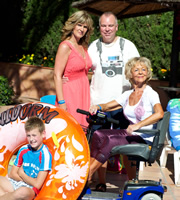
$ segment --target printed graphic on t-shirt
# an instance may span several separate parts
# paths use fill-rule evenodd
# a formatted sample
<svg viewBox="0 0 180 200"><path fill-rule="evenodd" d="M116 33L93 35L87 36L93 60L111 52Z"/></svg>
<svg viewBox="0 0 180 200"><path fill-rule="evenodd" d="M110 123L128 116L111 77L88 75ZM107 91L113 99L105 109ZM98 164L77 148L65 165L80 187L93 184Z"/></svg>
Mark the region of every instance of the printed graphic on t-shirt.
<svg viewBox="0 0 180 200"><path fill-rule="evenodd" d="M33 178L36 178L40 170L40 167L39 156L34 156L34 157L34 161L32 156L30 156L26 155L26 157L24 157L23 168L24 170L27 175Z"/></svg>
<svg viewBox="0 0 180 200"><path fill-rule="evenodd" d="M102 74L103 72L106 76L110 77L113 77L118 74L121 75L122 75L122 69L124 65L122 58L123 57L119 55L117 56L108 56L106 61L103 61L102 64Z"/></svg>

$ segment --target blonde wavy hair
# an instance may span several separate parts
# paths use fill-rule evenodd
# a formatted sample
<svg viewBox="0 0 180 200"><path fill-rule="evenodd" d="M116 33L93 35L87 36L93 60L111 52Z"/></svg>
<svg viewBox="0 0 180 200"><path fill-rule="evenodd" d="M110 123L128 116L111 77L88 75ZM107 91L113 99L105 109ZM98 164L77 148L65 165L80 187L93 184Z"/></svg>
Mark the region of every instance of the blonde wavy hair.
<svg viewBox="0 0 180 200"><path fill-rule="evenodd" d="M131 85L132 83L132 69L136 64L140 64L142 66L146 66L147 68L147 72L148 70L147 76L146 83L152 78L151 63L151 62L148 58L144 57L135 57L129 60L128 61L125 66L125 73L126 79L130 81Z"/></svg>
<svg viewBox="0 0 180 200"><path fill-rule="evenodd" d="M93 26L93 21L89 14L85 11L77 11L69 17L67 21L66 21L64 26L62 30L62 34L61 41L63 41L70 38L73 30L74 28L78 23L83 24L87 24L87 29L88 27L86 34L80 39L79 44L82 44L84 47L88 48L89 41L94 29Z"/></svg>

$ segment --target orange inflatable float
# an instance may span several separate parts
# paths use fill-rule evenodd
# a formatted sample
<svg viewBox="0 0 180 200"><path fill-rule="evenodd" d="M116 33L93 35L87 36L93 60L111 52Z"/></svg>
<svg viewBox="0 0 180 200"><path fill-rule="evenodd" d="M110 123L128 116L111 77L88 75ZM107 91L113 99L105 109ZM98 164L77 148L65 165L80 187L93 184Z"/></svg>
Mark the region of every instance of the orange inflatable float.
<svg viewBox="0 0 180 200"><path fill-rule="evenodd" d="M46 130L46 139L44 142L49 148L53 155L52 170L50 171L42 188L35 200L66 200L76 200L83 189L87 179L89 168L90 157L89 154L89 147L83 130L73 117L65 111L51 104L38 102L34 103L21 104L0 113L0 175L6 176L7 174L9 161L16 151L23 145L27 143L24 128L24 124L27 119L32 116L37 116L42 119L45 124Z"/></svg>

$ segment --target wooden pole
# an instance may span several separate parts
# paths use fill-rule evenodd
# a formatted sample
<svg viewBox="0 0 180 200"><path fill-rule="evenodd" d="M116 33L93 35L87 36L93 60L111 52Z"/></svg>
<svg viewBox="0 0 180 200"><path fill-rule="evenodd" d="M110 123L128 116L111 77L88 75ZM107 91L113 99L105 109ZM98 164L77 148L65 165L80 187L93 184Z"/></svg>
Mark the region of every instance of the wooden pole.
<svg viewBox="0 0 180 200"><path fill-rule="evenodd" d="M180 48L180 8L177 8L174 12L174 19L173 32L172 45L171 62L170 75L170 79L169 86L172 87L177 87L178 79L178 69L180 62L179 58ZM180 81L180 78L179 79Z"/></svg>

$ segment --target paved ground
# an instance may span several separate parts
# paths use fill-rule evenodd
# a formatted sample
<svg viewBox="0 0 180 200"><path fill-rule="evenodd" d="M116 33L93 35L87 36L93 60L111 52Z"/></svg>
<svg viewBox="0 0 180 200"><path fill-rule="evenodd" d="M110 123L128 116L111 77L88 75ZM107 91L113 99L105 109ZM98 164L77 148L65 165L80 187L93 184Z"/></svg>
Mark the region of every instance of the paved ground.
<svg viewBox="0 0 180 200"><path fill-rule="evenodd" d="M162 184L166 186L167 187L167 191L164 195L163 200L180 200L180 185L178 188L174 183L174 165L173 156L174 155L170 154L168 156L167 164L166 168L161 168L157 162L156 162L151 166L144 166L143 170L139 172L139 179L160 181L158 180L161 179L162 179ZM107 192L108 192L118 193L121 187L122 188L125 181L126 179L127 181L127 175L121 174L107 173ZM97 182L95 182L91 185L91 189L94 189Z"/></svg>

